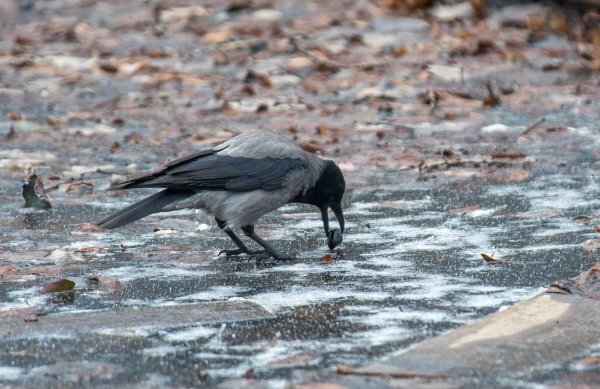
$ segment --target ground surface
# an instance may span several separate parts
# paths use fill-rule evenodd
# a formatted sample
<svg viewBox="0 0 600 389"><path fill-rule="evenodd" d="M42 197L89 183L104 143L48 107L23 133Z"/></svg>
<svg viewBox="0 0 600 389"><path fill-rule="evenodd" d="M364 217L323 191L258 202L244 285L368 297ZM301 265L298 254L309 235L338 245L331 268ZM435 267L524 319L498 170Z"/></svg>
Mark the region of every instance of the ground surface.
<svg viewBox="0 0 600 389"><path fill-rule="evenodd" d="M597 261L598 177L600 92L597 49L579 11L531 4L492 9L480 20L470 7L417 10L409 16L392 2L224 2L219 5L186 1L129 2L125 1L0 1L0 318L25 317L28 326L61 315L76 318L94 310L127 311L202 302L255 303L270 311L201 324L175 324L157 315L127 329L87 326L59 334L28 332L0 339L0 384L29 386L82 385L192 386L199 383L231 385L268 385L276 387L331 373L336 364L362 366L533 295L554 280L575 276ZM337 161L345 172L348 190L344 203L348 229L341 254L322 262L326 249L318 213L309 207L289 206L264 218L257 230L282 250L300 253L298 261L283 263L218 258L217 252L231 244L206 215L186 212L153 216L114 232L95 232L84 227L149 192L106 192L111 182L240 133L259 129L282 132L307 147ZM51 211L22 210L21 184L26 174L34 171L43 179L53 207ZM576 382L570 374L519 377L519 382L557 384ZM63 278L76 282L71 293L41 293L46 282ZM486 264L480 251L505 261L500 264Z"/></svg>

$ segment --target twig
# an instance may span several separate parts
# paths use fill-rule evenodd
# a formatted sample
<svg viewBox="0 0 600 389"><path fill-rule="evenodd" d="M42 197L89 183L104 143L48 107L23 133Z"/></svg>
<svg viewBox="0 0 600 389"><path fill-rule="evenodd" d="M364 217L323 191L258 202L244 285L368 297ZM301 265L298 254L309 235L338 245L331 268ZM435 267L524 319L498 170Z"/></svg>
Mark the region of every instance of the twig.
<svg viewBox="0 0 600 389"><path fill-rule="evenodd" d="M536 127L545 121L546 119L545 117L541 117L532 124L525 129L521 135L522 136L526 135L529 133Z"/></svg>
<svg viewBox="0 0 600 389"><path fill-rule="evenodd" d="M343 365L337 365L336 370L338 374L349 375L360 375L372 377L379 377L402 378L416 378L437 379L448 378L448 374L441 374L437 373L431 374L426 374L411 372L387 372L379 371L363 370L355 369L351 367Z"/></svg>
<svg viewBox="0 0 600 389"><path fill-rule="evenodd" d="M421 172L426 171L431 171L438 168L443 167L447 169L451 167L460 167L470 165L476 166L479 165L491 166L504 167L512 165L512 163L503 161L475 160L476 159L467 160L469 159L464 160L461 159L457 160L450 160L436 161L428 163L424 163L418 167Z"/></svg>
<svg viewBox="0 0 600 389"><path fill-rule="evenodd" d="M312 53L301 45L297 38L293 37L289 40L295 50L303 54L308 57L312 60L325 67L333 69L348 68L371 69L377 67L385 66L389 64L389 61L369 62L365 62L357 64L344 64L336 61L325 59L320 58Z"/></svg>

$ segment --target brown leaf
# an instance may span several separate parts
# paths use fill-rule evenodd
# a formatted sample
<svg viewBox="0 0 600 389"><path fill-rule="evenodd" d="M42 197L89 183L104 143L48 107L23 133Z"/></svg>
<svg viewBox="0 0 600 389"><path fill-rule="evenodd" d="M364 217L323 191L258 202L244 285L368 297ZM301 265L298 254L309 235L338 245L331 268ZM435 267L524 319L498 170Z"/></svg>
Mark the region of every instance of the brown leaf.
<svg viewBox="0 0 600 389"><path fill-rule="evenodd" d="M39 292L43 294L51 293L68 291L73 289L75 285L73 281L66 279L56 279L58 280L49 281L45 283L43 287Z"/></svg>
<svg viewBox="0 0 600 389"><path fill-rule="evenodd" d="M92 275L87 278L88 284L96 290L102 292L113 292L122 290L124 288L124 284L115 277L98 275Z"/></svg>
<svg viewBox="0 0 600 389"><path fill-rule="evenodd" d="M100 69L108 73L114 73L118 72L119 69L118 66L110 63L102 63L98 65L99 69Z"/></svg>
<svg viewBox="0 0 600 389"><path fill-rule="evenodd" d="M300 389L349 389L351 388L347 386L343 386L335 383L330 383L324 382L322 383L316 383L300 384L296 386L295 387L295 388Z"/></svg>
<svg viewBox="0 0 600 389"><path fill-rule="evenodd" d="M484 253L480 253L480 254L482 257L487 263L496 265L497 264L501 264L505 261L497 259L496 259L489 255Z"/></svg>
<svg viewBox="0 0 600 389"><path fill-rule="evenodd" d="M315 360L317 356L315 353L302 353L290 357L274 361L267 364L268 368L269 367L279 366L277 367L285 366L289 366L304 365L310 362Z"/></svg>
<svg viewBox="0 0 600 389"><path fill-rule="evenodd" d="M196 376L202 385L203 384L204 384L208 378L208 373L204 373L201 369L199 366L195 367L195 372Z"/></svg>
<svg viewBox="0 0 600 389"><path fill-rule="evenodd" d="M101 227L96 225L90 224L85 224L79 227L78 231L83 232L96 233L105 231L103 230L105 229Z"/></svg>
<svg viewBox="0 0 600 389"><path fill-rule="evenodd" d="M587 368L600 366L600 355L594 355L587 357L576 362L577 365L588 367Z"/></svg>
<svg viewBox="0 0 600 389"><path fill-rule="evenodd" d="M487 14L486 1L487 0L469 0L477 18L481 19L485 18Z"/></svg>
<svg viewBox="0 0 600 389"><path fill-rule="evenodd" d="M8 265L4 265L0 266L0 278L1 278L6 274L18 268L18 266L14 264L6 264Z"/></svg>
<svg viewBox="0 0 600 389"><path fill-rule="evenodd" d="M8 114L9 120L14 121L19 121L24 120L24 116L21 114L15 112L11 112Z"/></svg>
<svg viewBox="0 0 600 389"><path fill-rule="evenodd" d="M83 247L74 249L73 252L78 253L83 253L99 251L108 249L108 247L104 246L92 246L88 247Z"/></svg>
<svg viewBox="0 0 600 389"><path fill-rule="evenodd" d="M431 379L446 378L449 377L445 374L423 374L414 372L406 371L382 371L362 369L354 368L349 366L341 365L337 365L336 370L337 374L350 375L359 375L375 377L381 377L379 376L394 378L426 378Z"/></svg>
<svg viewBox="0 0 600 389"><path fill-rule="evenodd" d="M30 323L31 322L36 322L40 319L38 317L34 316L28 316L24 318L23 317L24 322Z"/></svg>
<svg viewBox="0 0 600 389"><path fill-rule="evenodd" d="M322 150L322 148L316 144L312 143L303 143L299 145L301 146L300 147L306 151L315 154L313 153L321 152Z"/></svg>
<svg viewBox="0 0 600 389"><path fill-rule="evenodd" d="M257 83L262 86L268 88L272 86L272 82L271 81L266 75L256 72L253 70L248 70L248 71L244 79L244 82L248 84L255 83Z"/></svg>
<svg viewBox="0 0 600 389"><path fill-rule="evenodd" d="M516 159L524 158L527 157L527 154L519 152L492 152L491 154L492 158Z"/></svg>
<svg viewBox="0 0 600 389"><path fill-rule="evenodd" d="M254 368L250 368L246 370L246 371L242 376L242 378L249 379L253 379L254 377L254 372L255 372Z"/></svg>
<svg viewBox="0 0 600 389"><path fill-rule="evenodd" d="M592 221L592 218L587 216L579 215L581 216L577 216L571 220L576 221L584 223L588 223L588 222Z"/></svg>
<svg viewBox="0 0 600 389"><path fill-rule="evenodd" d="M320 264L329 264L333 263L334 260L332 255L330 254L326 254L325 256L321 257L320 262Z"/></svg>

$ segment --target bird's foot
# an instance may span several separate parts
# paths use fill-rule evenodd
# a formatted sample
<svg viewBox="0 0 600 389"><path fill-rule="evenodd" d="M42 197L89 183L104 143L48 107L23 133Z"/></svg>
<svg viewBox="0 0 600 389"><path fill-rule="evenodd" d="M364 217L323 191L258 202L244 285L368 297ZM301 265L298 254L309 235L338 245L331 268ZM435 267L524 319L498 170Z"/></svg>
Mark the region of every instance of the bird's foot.
<svg viewBox="0 0 600 389"><path fill-rule="evenodd" d="M245 250L241 249L237 248L239 249L225 249L220 251L218 255L220 256L224 253L226 257L237 256L244 254L251 256L254 255L261 255L266 253L266 251L264 250Z"/></svg>

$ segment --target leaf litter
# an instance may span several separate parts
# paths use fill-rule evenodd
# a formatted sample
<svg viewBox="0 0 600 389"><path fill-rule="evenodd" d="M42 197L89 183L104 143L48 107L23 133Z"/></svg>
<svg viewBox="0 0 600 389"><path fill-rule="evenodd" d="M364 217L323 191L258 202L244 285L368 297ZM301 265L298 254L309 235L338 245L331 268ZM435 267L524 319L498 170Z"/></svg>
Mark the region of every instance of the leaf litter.
<svg viewBox="0 0 600 389"><path fill-rule="evenodd" d="M455 306L468 311L472 319L520 299L556 278L569 279L590 266L590 255L599 246L587 220L572 223L577 214L593 218L599 189L589 177L596 175L598 109L596 70L599 58L596 17L591 13L571 18L557 5L400 1L346 4L231 2L221 5L157 1L150 10L139 3L86 2L77 6L60 0L0 4L0 313L38 303L34 296L45 280L72 279L77 282L77 297L70 306L55 304L62 313L73 309L112 309L128 305L170 303L186 296L202 296L202 299L253 298L279 315L277 327L290 348L266 359L255 358L255 345L273 338L273 322L227 326L208 348L221 356L218 364L189 360L209 382L239 377L252 365L259 376L269 363L313 354L318 367L365 362L422 340L422 331L436 335L463 322ZM134 200L139 195L104 191L131 171L143 170L245 131L263 129L283 132L308 149L340 162L349 183L346 203L349 225L343 255L323 255L317 215L300 208L265 218L265 236L301 253L301 261L284 266L217 261L215 254L228 243L210 221L194 213L153 217L119 231L104 232L92 224L100 215ZM171 355L147 368L166 376L166 383L188 386L198 383L192 374L184 375ZM467 259L488 247L500 247L511 258L493 271ZM376 322L376 311L412 304L417 314L409 324L393 317ZM21 180L34 171L38 178L27 183L26 202L50 208L47 193L51 191L52 210L31 213L22 211ZM64 373L70 365L26 367L23 375L43 377L44 371ZM110 379L117 377L112 368L82 366ZM191 225L197 221L209 227L198 230L168 221L179 217ZM350 311L308 309L338 302ZM291 225L292 237L279 238L282 221ZM302 311L312 312L324 320L315 325ZM581 175L579 182L565 182L561 177ZM408 332L409 342L388 335ZM506 288L507 295L484 287ZM206 291L230 288L212 296ZM200 347L192 342L188 347L198 353ZM569 258L568 267L555 258Z"/></svg>

